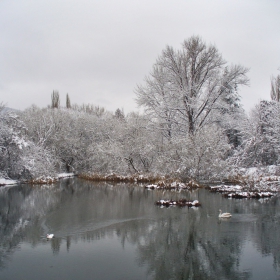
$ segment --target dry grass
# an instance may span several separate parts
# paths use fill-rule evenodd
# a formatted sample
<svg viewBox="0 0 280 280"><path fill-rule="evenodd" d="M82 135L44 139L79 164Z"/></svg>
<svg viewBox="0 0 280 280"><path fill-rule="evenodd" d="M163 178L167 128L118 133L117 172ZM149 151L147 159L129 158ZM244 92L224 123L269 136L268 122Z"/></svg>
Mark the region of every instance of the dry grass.
<svg viewBox="0 0 280 280"><path fill-rule="evenodd" d="M31 179L33 180L26 181L26 183L31 184L52 184L58 181L58 178L50 177L38 177L40 178Z"/></svg>
<svg viewBox="0 0 280 280"><path fill-rule="evenodd" d="M163 176L153 175L129 175L127 176L112 174L105 175L101 174L88 174L82 173L84 174L79 174L78 177L84 179L94 181L104 181L119 182L138 183L152 183L157 182L164 179L164 177Z"/></svg>
<svg viewBox="0 0 280 280"><path fill-rule="evenodd" d="M141 175L137 174L125 176L121 175L111 174L107 175L99 174L87 174L79 174L78 177L84 179L94 181L109 181L119 183L117 182L134 183L144 183L155 184L153 188L162 189L190 189L199 188L203 186L199 184L195 181L191 179L189 182L183 183L180 179L173 177L163 176L151 174Z"/></svg>

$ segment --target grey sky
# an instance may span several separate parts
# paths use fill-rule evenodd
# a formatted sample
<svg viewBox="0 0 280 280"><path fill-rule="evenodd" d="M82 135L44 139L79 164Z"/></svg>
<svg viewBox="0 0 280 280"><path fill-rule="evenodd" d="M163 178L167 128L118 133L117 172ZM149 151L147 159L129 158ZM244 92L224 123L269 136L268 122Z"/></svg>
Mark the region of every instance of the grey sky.
<svg viewBox="0 0 280 280"><path fill-rule="evenodd" d="M137 84L141 84L145 76L149 74L156 59L166 45L170 45L178 49L183 41L193 35L199 35L207 43L215 44L224 57L229 63L240 64L249 68L250 87L241 89L242 102L247 110L261 99L270 99L270 76L279 74L280 60L280 1L274 0L78 0L0 0L0 101L15 109L24 109L33 104L43 107L49 105L52 90L59 90L62 105L64 105L66 93L68 93L72 103L89 103L102 106L114 112L118 107L128 112L136 109L134 90Z"/></svg>

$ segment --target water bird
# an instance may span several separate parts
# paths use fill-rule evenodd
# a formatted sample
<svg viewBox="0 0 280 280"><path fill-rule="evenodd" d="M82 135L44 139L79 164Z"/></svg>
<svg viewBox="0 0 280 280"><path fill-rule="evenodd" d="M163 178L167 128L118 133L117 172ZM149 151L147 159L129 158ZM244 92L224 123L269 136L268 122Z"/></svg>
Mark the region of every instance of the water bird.
<svg viewBox="0 0 280 280"><path fill-rule="evenodd" d="M219 218L230 218L232 215L229 213L222 213L222 210L219 210L220 214L219 212Z"/></svg>
<svg viewBox="0 0 280 280"><path fill-rule="evenodd" d="M54 236L54 234L47 234L47 239L52 239Z"/></svg>

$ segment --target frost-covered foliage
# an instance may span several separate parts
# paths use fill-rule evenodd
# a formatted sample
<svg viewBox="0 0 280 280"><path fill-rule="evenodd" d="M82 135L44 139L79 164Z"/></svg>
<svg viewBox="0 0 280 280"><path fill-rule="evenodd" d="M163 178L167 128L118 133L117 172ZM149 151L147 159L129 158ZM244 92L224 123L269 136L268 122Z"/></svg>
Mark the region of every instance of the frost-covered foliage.
<svg viewBox="0 0 280 280"><path fill-rule="evenodd" d="M221 129L215 125L211 125L213 126L205 127L193 135L189 135L186 141L186 145L183 145L183 156L181 166L181 173L185 175L187 178L208 179L215 179L223 177L227 170L226 155L230 149L230 145L228 144L228 140Z"/></svg>
<svg viewBox="0 0 280 280"><path fill-rule="evenodd" d="M56 164L55 159L53 155L45 148L41 146L34 144L36 143L29 142L29 145L23 151L22 156L21 158L23 167L26 172L28 172L28 178L25 179L35 179L44 176L56 176L55 162Z"/></svg>
<svg viewBox="0 0 280 280"><path fill-rule="evenodd" d="M247 167L279 163L278 155L280 150L280 111L279 104L275 102L261 102L255 109L249 117L245 118L245 114L239 110L225 113L222 120L204 126L192 133L183 132L177 128L173 130L171 134L166 133L166 128L161 129L162 124L152 120L148 114L131 113L127 115L119 112L114 114L106 111L100 115L70 108L39 108L33 105L18 116L12 115L1 116L0 142L1 146L1 177L16 179L33 180L42 176L54 176L55 173L66 172L127 175L132 174L147 174L168 175L185 179L193 178L200 180L205 180L227 178L232 167ZM236 137L238 141L232 140L229 136L230 132L232 137Z"/></svg>
<svg viewBox="0 0 280 280"><path fill-rule="evenodd" d="M78 105L70 103L68 94L65 108L60 105L58 92L53 92L51 106L41 109L34 105L19 114L10 113L0 114L0 177L5 178L32 180L44 176L52 176L56 173L69 172L88 174L111 174L126 175L135 174L168 175L185 179L209 180L227 178L233 168L280 165L280 106L276 91L278 84L273 80L273 101L261 101L248 117L240 105L239 86L248 85L247 68L239 65L228 65L215 46L205 44L200 37L193 36L183 42L182 49L177 51L169 46L165 48L154 65L150 75L146 78L144 84L137 87L136 94L138 105L145 109L143 114L132 112L126 115L123 110L117 109L114 114L101 107L89 104ZM4 107L0 103L0 110Z"/></svg>
<svg viewBox="0 0 280 280"><path fill-rule="evenodd" d="M33 106L26 110L21 117L25 125L24 136L27 140L28 145L21 152L18 160L31 177L36 177L46 170L50 173L59 172L93 173L98 174L139 174L146 173L162 175L170 175L186 179L191 178L209 180L227 178L232 167L248 167L260 165L278 164L280 125L280 111L279 104L275 102L261 102L248 118L240 107L228 107L232 109L222 113L224 118L204 126L191 133L182 130L175 126L170 132L161 122L151 118L150 114L131 113L126 115L119 110L115 114L105 111L101 114L97 114L83 110L70 108L45 108L41 109ZM18 149L24 145L18 139Z"/></svg>
<svg viewBox="0 0 280 280"><path fill-rule="evenodd" d="M130 113L125 119L117 117L113 115L107 117L103 122L101 127L99 127L99 139L95 139L89 148L91 171L104 173L105 172L128 173L149 172L153 170L153 166L152 165L155 159L155 154L156 152L154 148L156 143L152 140L153 134L147 130L147 121L144 117L134 113Z"/></svg>
<svg viewBox="0 0 280 280"><path fill-rule="evenodd" d="M277 75L277 77L272 77L271 80L271 99L278 102L280 101L280 75Z"/></svg>
<svg viewBox="0 0 280 280"><path fill-rule="evenodd" d="M242 143L235 152L233 156L230 160L234 165L246 167L271 165L280 163L280 159L279 155L280 149L280 106L279 102L271 101L261 101L252 111L249 117L241 123L240 127L242 138Z"/></svg>
<svg viewBox="0 0 280 280"><path fill-rule="evenodd" d="M54 173L54 165L52 161L53 157L43 148L30 141L29 140L26 134L26 127L19 115L11 111L11 112L0 114L0 177L15 179L28 180L38 176Z"/></svg>
<svg viewBox="0 0 280 280"><path fill-rule="evenodd" d="M152 120L158 123L168 136L172 136L174 129L186 133L192 134L203 127L218 121L225 113L230 111L235 107L239 107L239 96L237 91L238 85L247 85L248 79L246 75L248 69L239 65L234 65L228 66L215 46L205 44L200 37L194 36L183 42L181 50L176 51L172 47L168 46L164 49L154 65L150 75L145 80L145 84L137 87L136 92L138 104L144 107L147 114L149 114Z"/></svg>
<svg viewBox="0 0 280 280"><path fill-rule="evenodd" d="M0 115L0 163L1 177L8 178L17 179L25 176L25 170L22 163L22 154L24 150L28 144L24 138L22 134L23 134L24 127L23 123L19 120L18 116L13 113L4 113Z"/></svg>
<svg viewBox="0 0 280 280"><path fill-rule="evenodd" d="M87 147L91 144L92 138L92 122L88 120L89 118L88 114L74 111L70 109L66 110L62 109L40 109L34 106L32 106L23 113L23 118L26 124L28 137L38 146L42 147L44 149L48 149L48 152L53 154L55 164L57 168L66 171L79 170L85 161Z"/></svg>
<svg viewBox="0 0 280 280"><path fill-rule="evenodd" d="M153 129L149 116L131 113L126 116L122 113L113 114L108 112L98 115L74 109L54 108L46 108L42 109L32 106L22 114L22 118L26 125L26 136L32 143L22 156L26 167L35 178L40 173L41 165L36 163L32 156L37 153L37 160L45 153L49 172L54 172L54 169L60 172L94 173L103 174L113 173L120 174L148 173L155 174L171 174L185 178L193 177L197 178L214 177L220 170L224 169L224 158L229 148L226 137L219 125L213 125L202 129L187 137L180 134L169 137L165 137L161 130Z"/></svg>

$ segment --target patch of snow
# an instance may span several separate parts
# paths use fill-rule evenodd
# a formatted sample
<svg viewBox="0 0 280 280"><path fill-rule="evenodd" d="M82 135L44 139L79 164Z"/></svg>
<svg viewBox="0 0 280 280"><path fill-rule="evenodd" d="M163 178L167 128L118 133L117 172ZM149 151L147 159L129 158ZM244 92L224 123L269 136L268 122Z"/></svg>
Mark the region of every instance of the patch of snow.
<svg viewBox="0 0 280 280"><path fill-rule="evenodd" d="M146 188L149 189L153 189L158 188L158 186L154 184L149 184L151 185L147 185Z"/></svg>
<svg viewBox="0 0 280 280"><path fill-rule="evenodd" d="M199 205L199 201L198 200L194 200L192 203L193 206L197 205L198 203Z"/></svg>
<svg viewBox="0 0 280 280"><path fill-rule="evenodd" d="M189 201L185 199L181 199L177 201L172 200L166 200L162 199L160 200L155 202L155 204L162 207L163 206L167 207L172 206L176 206L185 207L183 206L192 207L197 207L201 206L201 205L198 200L190 201Z"/></svg>
<svg viewBox="0 0 280 280"><path fill-rule="evenodd" d="M268 166L267 169L269 174L275 174L277 171L277 166L275 165L270 165L272 166Z"/></svg>
<svg viewBox="0 0 280 280"><path fill-rule="evenodd" d="M13 140L15 144L20 148L18 149L22 149L23 147L27 147L28 145L28 144L24 139L17 136L13 136Z"/></svg>
<svg viewBox="0 0 280 280"><path fill-rule="evenodd" d="M252 168L248 168L246 172L247 175L254 175L258 173L258 168L254 167L250 167Z"/></svg>
<svg viewBox="0 0 280 280"><path fill-rule="evenodd" d="M241 191L243 189L242 186L238 185L220 185L216 186L210 187L210 190L214 191L225 192Z"/></svg>
<svg viewBox="0 0 280 280"><path fill-rule="evenodd" d="M59 178L63 178L72 177L76 175L73 173L60 173L60 175L59 173L57 177Z"/></svg>
<svg viewBox="0 0 280 280"><path fill-rule="evenodd" d="M17 181L8 179L0 178L0 186L9 185L14 185L18 183Z"/></svg>

